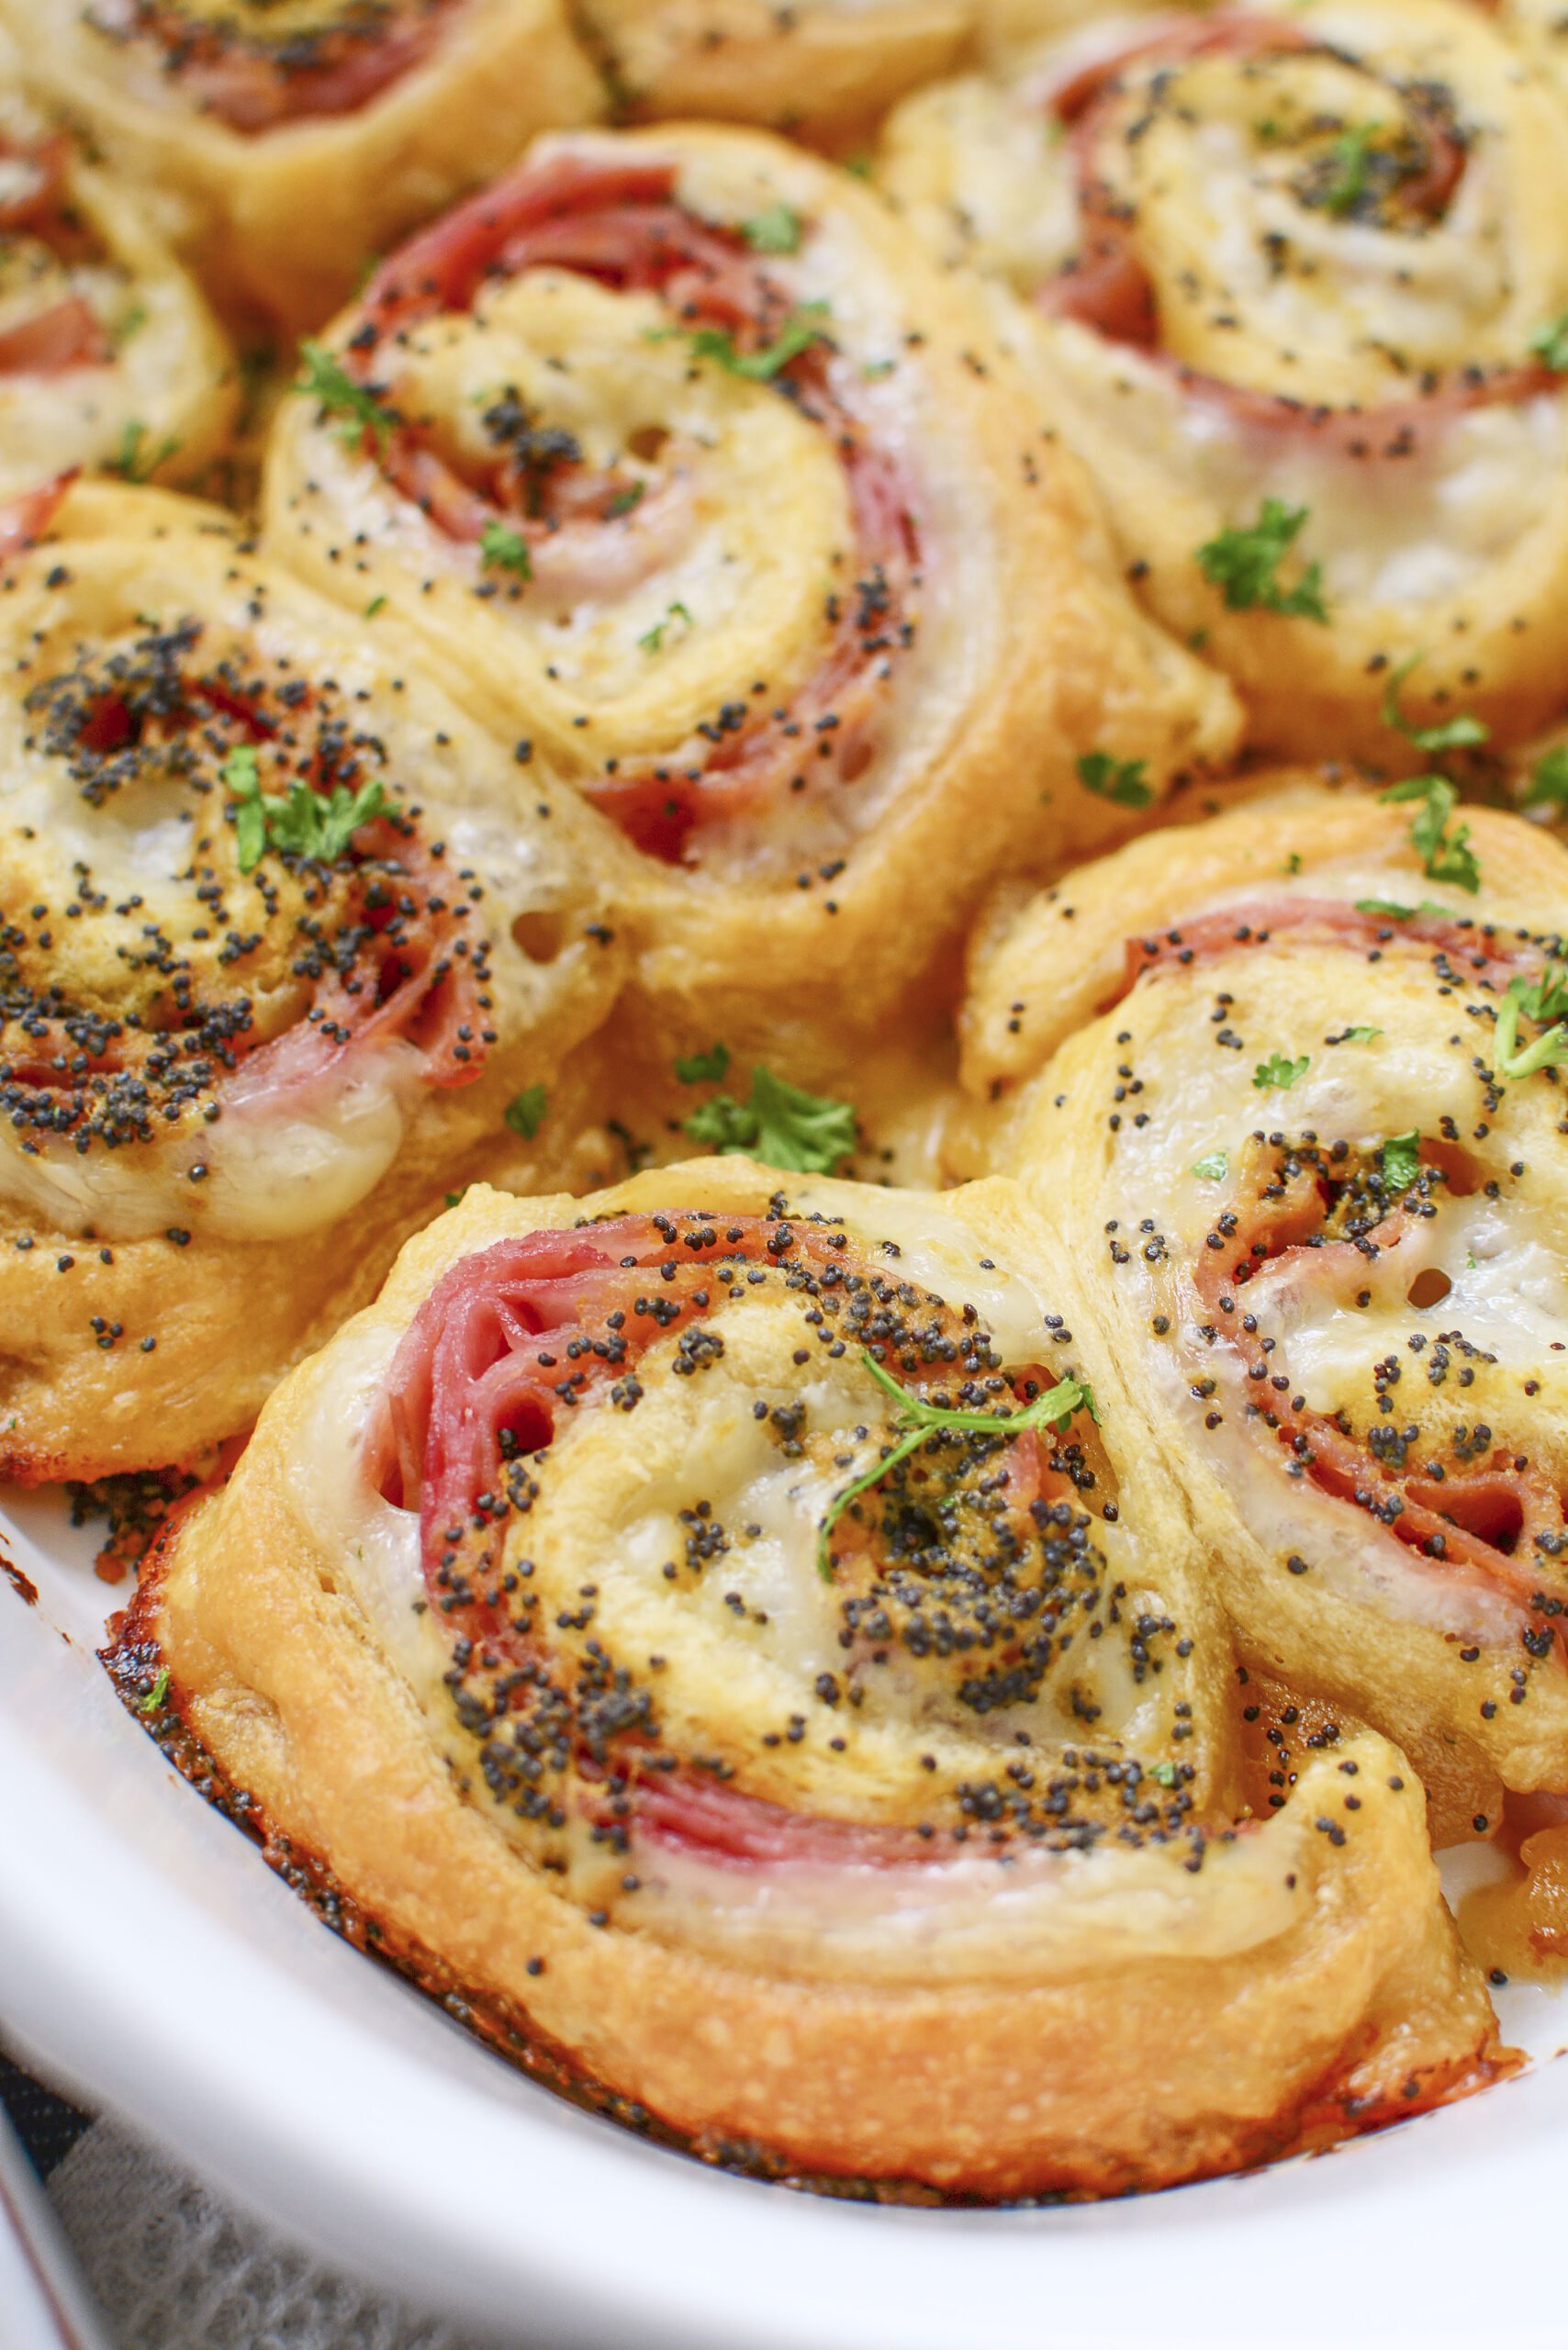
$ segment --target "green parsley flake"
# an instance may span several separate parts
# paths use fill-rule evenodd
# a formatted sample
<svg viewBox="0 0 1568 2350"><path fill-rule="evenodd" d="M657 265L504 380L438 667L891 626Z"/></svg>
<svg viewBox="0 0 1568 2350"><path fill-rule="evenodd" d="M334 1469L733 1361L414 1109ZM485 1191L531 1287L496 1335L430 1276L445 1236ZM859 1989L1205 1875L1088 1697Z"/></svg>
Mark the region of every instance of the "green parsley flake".
<svg viewBox="0 0 1568 2350"><path fill-rule="evenodd" d="M1203 1180L1217 1181L1225 1180L1228 1170L1228 1155L1224 1149L1217 1149L1207 1154L1193 1164L1192 1173Z"/></svg>
<svg viewBox="0 0 1568 2350"><path fill-rule="evenodd" d="M1568 967L1548 960L1542 979L1534 984L1519 977L1510 982L1496 1018L1494 1046L1495 1072L1506 1082L1520 1080L1568 1058ZM1520 1049L1517 1039L1521 1013L1538 1024L1551 1023L1531 1045Z"/></svg>
<svg viewBox="0 0 1568 2350"><path fill-rule="evenodd" d="M1167 1788L1174 1787L1176 1776L1176 1766L1170 1760L1160 1760L1149 1764L1148 1774Z"/></svg>
<svg viewBox="0 0 1568 2350"><path fill-rule="evenodd" d="M182 444L177 438L167 437L154 452L147 453L144 448L148 436L147 427L140 420L131 420L124 427L118 453L107 468L129 484L138 486L147 483L160 467L177 453Z"/></svg>
<svg viewBox="0 0 1568 2350"><path fill-rule="evenodd" d="M1324 207L1338 218L1350 214L1368 190L1371 181L1370 160L1376 136L1384 128L1379 120L1365 124L1347 126L1337 138L1330 152L1330 171L1320 198Z"/></svg>
<svg viewBox="0 0 1568 2350"><path fill-rule="evenodd" d="M1277 1051L1255 1067L1253 1084L1259 1090L1288 1090L1304 1075L1309 1067L1310 1056L1305 1055L1294 1060Z"/></svg>
<svg viewBox="0 0 1568 2350"><path fill-rule="evenodd" d="M675 1062L676 1074L679 1082L685 1085L722 1082L730 1067L731 1058L728 1046L720 1040L706 1051L688 1057L678 1057Z"/></svg>
<svg viewBox="0 0 1568 2350"><path fill-rule="evenodd" d="M1560 744L1548 752L1537 762L1530 774L1523 802L1526 807L1547 804L1568 807L1568 744Z"/></svg>
<svg viewBox="0 0 1568 2350"><path fill-rule="evenodd" d="M1148 762L1138 759L1121 761L1097 749L1081 756L1077 763L1078 778L1088 790L1118 805L1139 810L1150 805L1155 795L1144 779Z"/></svg>
<svg viewBox="0 0 1568 2350"><path fill-rule="evenodd" d="M171 1677L170 1668L165 1664L160 1668L151 1685L140 1702L140 1709L143 1714L151 1715L163 1709L166 1704Z"/></svg>
<svg viewBox="0 0 1568 2350"><path fill-rule="evenodd" d="M235 810L236 857L241 875L252 872L268 847L326 865L336 863L349 847L353 833L386 809L386 796L380 780L370 781L353 793L340 784L328 796L297 780L290 785L286 797L269 796L262 791L256 750L245 744L229 753L219 775Z"/></svg>
<svg viewBox="0 0 1568 2350"><path fill-rule="evenodd" d="M1008 1437L1050 1425L1061 1430L1080 1410L1099 1423L1091 1387L1070 1375L1014 1413L952 1410L932 1404L901 1385L868 1350L861 1350L862 1366L900 1407L901 1432L884 1457L835 1494L819 1532L818 1565L823 1580L833 1581L834 1562L828 1545L832 1530L846 1509L861 1494L882 1482L904 1459L917 1449L934 1430L944 1428Z"/></svg>
<svg viewBox="0 0 1568 2350"><path fill-rule="evenodd" d="M482 566L509 571L523 581L531 580L533 575L528 542L520 533L498 520L491 520L486 523L479 543Z"/></svg>
<svg viewBox="0 0 1568 2350"><path fill-rule="evenodd" d="M753 252L789 256L797 252L802 241L803 226L801 216L787 204L780 201L742 223L742 233Z"/></svg>
<svg viewBox="0 0 1568 2350"><path fill-rule="evenodd" d="M1288 616L1305 617L1327 625L1329 616L1322 597L1321 566L1316 561L1305 567L1294 588L1284 589L1276 576L1278 566L1310 516L1308 507L1293 508L1273 498L1264 498L1256 523L1247 528L1227 529L1196 550L1196 559L1206 578L1222 589L1227 610L1262 609Z"/></svg>
<svg viewBox="0 0 1568 2350"><path fill-rule="evenodd" d="M753 381L770 382L790 363L815 343L833 341L823 322L831 317L831 306L825 301L813 301L790 312L774 341L757 351L742 353L728 329L700 328L689 335L690 347L695 356L711 358L732 374Z"/></svg>
<svg viewBox="0 0 1568 2350"><path fill-rule="evenodd" d="M372 433L383 456L400 419L376 398L373 391L352 377L336 356L317 340L306 339L299 348L306 371L292 388L300 396L316 398L323 417L336 420L335 429L344 446L353 451L362 446L365 433Z"/></svg>
<svg viewBox="0 0 1568 2350"><path fill-rule="evenodd" d="M790 1171L832 1173L857 1147L857 1117L853 1104L798 1089L760 1065L753 1069L749 1101L743 1104L728 1094L716 1095L682 1123L689 1136L722 1155L752 1153L772 1167Z"/></svg>
<svg viewBox="0 0 1568 2350"><path fill-rule="evenodd" d="M1392 672L1381 704L1382 721L1425 752L1431 754L1478 747L1489 741L1490 726L1470 713L1462 713L1449 721L1427 727L1418 726L1404 713L1398 699L1401 687L1426 656L1424 651L1417 650Z"/></svg>
<svg viewBox="0 0 1568 2350"><path fill-rule="evenodd" d="M547 1113L548 1093L545 1085L537 1082L521 1091L509 1104L504 1113L505 1125L522 1138L532 1140L537 1134Z"/></svg>
<svg viewBox="0 0 1568 2350"><path fill-rule="evenodd" d="M1402 1193L1416 1181L1419 1169L1419 1129L1413 1129L1385 1141L1381 1153L1381 1165L1386 1192Z"/></svg>
<svg viewBox="0 0 1568 2350"><path fill-rule="evenodd" d="M661 650L666 632L675 622L679 621L688 629L695 625L691 614L683 602L676 601L668 606L665 618L650 629L637 640L640 649L650 655L657 655Z"/></svg>
<svg viewBox="0 0 1568 2350"><path fill-rule="evenodd" d="M1359 1024L1349 1028L1339 1036L1338 1043L1368 1044L1384 1032L1380 1026Z"/></svg>
<svg viewBox="0 0 1568 2350"><path fill-rule="evenodd" d="M1568 373L1568 309L1554 319L1544 325L1530 337L1529 349L1543 360L1548 368L1557 373Z"/></svg>
<svg viewBox="0 0 1568 2350"><path fill-rule="evenodd" d="M1418 802L1420 807L1410 826L1411 842L1420 855L1427 878L1452 883L1474 895L1481 888L1481 871L1470 844L1470 827L1462 823L1450 836L1445 829L1458 801L1457 789L1445 776L1428 775L1406 779L1387 789L1379 796L1386 803Z"/></svg>

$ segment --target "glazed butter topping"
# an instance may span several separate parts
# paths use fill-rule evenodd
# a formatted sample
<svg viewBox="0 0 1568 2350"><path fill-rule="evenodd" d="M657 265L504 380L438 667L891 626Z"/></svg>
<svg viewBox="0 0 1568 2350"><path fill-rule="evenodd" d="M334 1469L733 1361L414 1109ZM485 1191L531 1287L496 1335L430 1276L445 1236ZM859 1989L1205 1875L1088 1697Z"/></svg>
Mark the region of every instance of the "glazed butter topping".
<svg viewBox="0 0 1568 2350"><path fill-rule="evenodd" d="M369 712L334 681L306 678L222 628L186 619L28 653L14 677L0 807L7 845L0 911L0 1198L57 1230L118 1238L195 1226L254 1238L311 1228L355 1205L397 1156L409 1104L422 1086L463 1084L479 1073L487 1048L487 957L473 874L446 876L431 854ZM304 799L342 818L330 835L297 829ZM242 827L291 804L296 830L248 837Z"/></svg>
<svg viewBox="0 0 1568 2350"><path fill-rule="evenodd" d="M787 1938L838 1904L845 1949L890 1930L878 1963L896 1971L937 1946L956 1968L989 1942L997 1867L1011 1869L1001 1917L1077 1895L1071 1858L1109 1847L1171 1849L1169 1882L1096 1874L1091 1897L1131 1933L1265 1935L1291 1914L1279 1885L1227 1861L1239 1891L1222 1925L1202 1928L1189 1882L1207 1843L1197 1812L1207 1770L1193 1718L1190 1640L1121 1531L1110 1469L1074 1382L1058 1424L1006 1426L1070 1374L1071 1336L1036 1296L1018 1320L1028 1351L1009 1362L966 1288L1025 1299L1028 1277L999 1270L973 1233L926 1201L902 1203L946 1271L941 1293L924 1288L892 1237L776 1200L766 1216L671 1212L501 1240L452 1266L396 1347L378 1335L312 1417L322 1441L294 1476L306 1522L326 1510L376 1626L405 1612L389 1643L455 1767L485 1789L501 1830L626 1923L745 1943L765 1908ZM901 1414L865 1368L868 1352L910 1393L996 1418L982 1430L941 1429L912 1454L890 1460ZM347 1505L341 1466L358 1431L362 1467Z"/></svg>

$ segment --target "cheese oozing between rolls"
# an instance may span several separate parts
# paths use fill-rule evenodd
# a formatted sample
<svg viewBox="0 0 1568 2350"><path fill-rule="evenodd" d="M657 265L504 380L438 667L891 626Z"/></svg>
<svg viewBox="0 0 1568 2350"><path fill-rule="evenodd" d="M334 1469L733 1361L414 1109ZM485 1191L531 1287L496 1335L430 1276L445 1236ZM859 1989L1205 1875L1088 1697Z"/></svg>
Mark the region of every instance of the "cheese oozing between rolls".
<svg viewBox="0 0 1568 2350"><path fill-rule="evenodd" d="M246 1424L284 1367L370 1292L405 1235L504 1139L507 1104L526 1086L552 1084L563 1059L605 1016L621 967L584 860L575 804L520 812L488 739L333 610L246 553L227 516L153 492L80 487L67 494L36 551L6 559L0 582L0 1461L13 1476L86 1475L176 1459Z"/></svg>
<svg viewBox="0 0 1568 2350"><path fill-rule="evenodd" d="M407 1248L382 1296L274 1396L230 1484L170 1524L114 1658L125 1692L293 1861L373 1929L373 1944L578 2078L706 2146L771 2166L991 2195L1158 2185L1359 2128L1482 2084L1499 2065L1485 1995L1440 1905L1416 1785L1381 1738L1325 1730L1276 1817L1251 1818L1240 1795L1232 1660L1169 1489L1125 1477L1119 1429L1092 1418L1097 1377L1070 1268L1011 1185L906 1195L823 1180L777 1195L771 1171L732 1158L661 1169L586 1200L515 1201L477 1191Z"/></svg>
<svg viewBox="0 0 1568 2350"><path fill-rule="evenodd" d="M1562 926L1568 862L1560 845L1516 817L1469 811L1477 894L1426 874L1406 808L1304 786L1132 846L982 927L966 1021L965 1079L1002 1121L990 1160L1020 1174L1068 1246L1103 1268L1095 1305L1150 1454L1165 1457L1190 1500L1246 1654L1394 1735L1423 1771L1449 1831L1496 1829L1501 1791L1568 1785L1568 1109L1564 1098Z"/></svg>
<svg viewBox="0 0 1568 2350"><path fill-rule="evenodd" d="M845 138L907 91L959 62L974 12L972 0L809 0L783 10L769 0L585 0L580 14L587 36L602 57L620 101L637 117L713 117L764 125L802 137Z"/></svg>
<svg viewBox="0 0 1568 2350"><path fill-rule="evenodd" d="M216 297L226 307L297 331L328 317L388 241L511 159L527 138L548 125L594 119L603 106L598 76L571 34L562 0L0 0L0 26L10 28L32 80L129 176L162 192L183 243L196 255Z"/></svg>
<svg viewBox="0 0 1568 2350"><path fill-rule="evenodd" d="M25 99L12 84L0 47L0 504L78 469L119 471L135 479L196 483L227 448L239 395L238 375L227 341L200 292L157 230L142 196L85 160L77 143Z"/></svg>
<svg viewBox="0 0 1568 2350"><path fill-rule="evenodd" d="M1127 807L1080 779L1081 756L1136 763L1138 805L1154 801L1182 767L1228 749L1235 716L1225 684L1145 621L1113 573L1074 464L1045 445L1027 393L961 289L945 284L874 196L835 170L758 133L685 128L544 140L520 168L395 255L338 324L275 426L265 482L266 543L315 584L356 606L375 593L416 628L433 669L525 765L571 780L623 837L624 893L645 938L644 987L745 1043L790 1013L864 1024L885 1018L1002 862L1040 864L1128 825Z"/></svg>
<svg viewBox="0 0 1568 2350"><path fill-rule="evenodd" d="M1380 722L1381 677L1391 663L1425 652L1416 701L1435 711L1459 692L1507 741L1527 735L1558 698L1568 638L1568 379L1555 363L1551 330L1568 311L1568 113L1478 7L1429 0L1270 6L1099 21L1052 39L997 71L919 93L892 118L879 174L913 221L945 255L982 268L1046 400L1105 494L1120 549L1151 610L1204 647L1241 687L1257 742L1290 755L1398 755Z"/></svg>

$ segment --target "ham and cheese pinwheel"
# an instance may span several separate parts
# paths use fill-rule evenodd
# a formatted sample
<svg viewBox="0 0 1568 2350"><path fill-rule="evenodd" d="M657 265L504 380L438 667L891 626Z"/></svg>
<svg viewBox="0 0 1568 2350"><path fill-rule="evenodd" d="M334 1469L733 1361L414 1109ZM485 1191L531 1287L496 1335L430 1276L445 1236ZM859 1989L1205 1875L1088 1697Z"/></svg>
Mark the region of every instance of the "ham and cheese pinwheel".
<svg viewBox="0 0 1568 2350"><path fill-rule="evenodd" d="M715 117L771 127L801 136L844 137L872 119L905 92L959 63L974 15L973 0L808 0L783 9L772 0L584 0L579 17L623 106L638 117Z"/></svg>
<svg viewBox="0 0 1568 2350"><path fill-rule="evenodd" d="M1046 443L1024 383L987 341L983 319L853 178L759 133L692 127L544 140L520 168L395 255L331 331L274 427L265 485L266 541L273 554L356 609L375 597L419 632L424 659L521 761L520 794L542 773L569 779L624 837L627 898L644 936L644 988L736 1043L791 1024L884 1024L1001 864L1040 864L1126 826L1185 764L1227 749L1235 719L1226 687L1142 619L1110 565L1074 464Z"/></svg>
<svg viewBox="0 0 1568 2350"><path fill-rule="evenodd" d="M126 1695L209 1794L230 1785L294 1882L508 2049L612 2110L756 2167L993 2196L1160 2185L1347 2132L1481 2085L1507 2062L1439 1897L1417 1784L1383 1740L1327 1724L1293 1748L1289 1795L1243 1796L1233 1663L1169 1486L1124 1477L1120 1431L1093 1418L1097 1378L1070 1268L1009 1184L924 1196L823 1181L778 1195L770 1170L728 1158L666 1169L582 1201L475 1193L407 1248L382 1295L273 1397L230 1485L170 1524L112 1661Z"/></svg>
<svg viewBox="0 0 1568 2350"><path fill-rule="evenodd" d="M227 516L151 491L76 488L51 519L34 499L0 533L0 1469L28 1481L177 1461L248 1423L282 1370L372 1292L402 1238L510 1140L505 1118L544 1135L557 1069L605 1015L618 976L572 801L517 809L494 746L374 637L249 554Z"/></svg>
<svg viewBox="0 0 1568 2350"><path fill-rule="evenodd" d="M73 140L56 129L9 84L4 50L0 49L0 503L78 469L117 471L132 479L196 483L227 448L240 390L232 353L204 297L156 230L141 196L85 161Z"/></svg>
<svg viewBox="0 0 1568 2350"><path fill-rule="evenodd" d="M1101 1267L1095 1306L1150 1459L1162 1458L1186 1494L1247 1655L1394 1736L1425 1775L1445 1833L1495 1830L1502 1790L1568 1787L1568 1119L1562 923L1568 862L1560 845L1518 818L1475 809L1450 851L1474 863L1478 894L1431 877L1411 835L1411 807L1304 786L1135 845L1025 905L1000 906L981 935L966 1022L966 1081L1000 1122L991 1158L1018 1171L1080 1262Z"/></svg>
<svg viewBox="0 0 1568 2350"><path fill-rule="evenodd" d="M227 308L297 331L330 315L384 245L510 159L538 129L596 118L603 103L598 76L570 33L563 0L0 0L0 27L9 27L34 82L130 177L164 193L181 241L198 260L213 293Z"/></svg>
<svg viewBox="0 0 1568 2350"><path fill-rule="evenodd" d="M1122 554L1148 607L1226 668L1243 689L1257 742L1290 755L1355 755L1396 769L1409 755L1383 716L1389 670L1421 653L1411 708L1428 723L1462 699L1506 740L1519 741L1560 697L1568 627L1568 111L1477 7L1444 0L1264 0L1259 6L1100 21L1051 41L1002 70L919 94L892 118L882 160L883 181L941 252L986 271L1045 401L1105 493Z"/></svg>

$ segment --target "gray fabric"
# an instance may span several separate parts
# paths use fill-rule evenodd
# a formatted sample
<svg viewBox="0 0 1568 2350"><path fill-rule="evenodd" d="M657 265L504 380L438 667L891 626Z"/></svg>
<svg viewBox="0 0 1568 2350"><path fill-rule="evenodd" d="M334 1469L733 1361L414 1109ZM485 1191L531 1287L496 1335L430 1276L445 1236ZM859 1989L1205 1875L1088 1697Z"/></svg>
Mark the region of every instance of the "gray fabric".
<svg viewBox="0 0 1568 2350"><path fill-rule="evenodd" d="M231 2211L158 2151L102 2119L88 2129L49 2175L49 2191L119 2350L487 2350L479 2341L437 2317L421 2315L317 2264L247 2218Z"/></svg>

